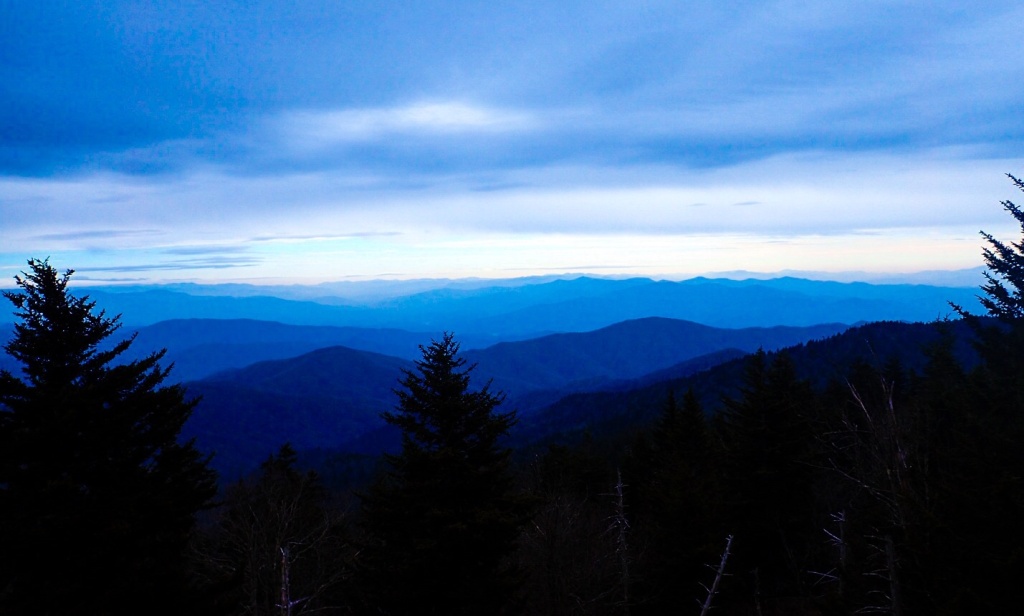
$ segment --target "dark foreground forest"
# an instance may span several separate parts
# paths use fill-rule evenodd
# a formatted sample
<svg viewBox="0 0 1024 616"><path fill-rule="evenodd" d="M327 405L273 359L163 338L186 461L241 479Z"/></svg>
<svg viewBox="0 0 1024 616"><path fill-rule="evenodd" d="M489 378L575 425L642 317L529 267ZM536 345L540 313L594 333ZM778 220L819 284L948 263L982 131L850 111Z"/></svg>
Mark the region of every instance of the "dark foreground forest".
<svg viewBox="0 0 1024 616"><path fill-rule="evenodd" d="M350 491L327 486L285 443L250 477L219 487L206 454L179 436L195 405L181 385L168 384L160 352L129 362L120 359L134 340L103 346L120 325L91 301L67 291L72 272L59 273L46 261L32 260L8 297L20 320L6 350L23 367L20 375L0 371L0 614L750 614L998 614L1018 604L1024 561L1020 528L1024 504L1024 247L985 235L988 273L981 290L986 316L957 309L958 322L935 322L922 367L868 354L842 377L824 382L805 380L789 352L747 355L738 381L716 398L671 388L641 419L610 430L578 426L573 438L544 438L511 449L508 435L517 419L500 392L470 387L470 370L451 334L425 345L414 367L397 374L396 403L383 418L401 433L401 448L374 463L370 480ZM955 330L967 328L974 347L970 361L957 351ZM1024 212L1008 201L1004 206L1024 228Z"/></svg>

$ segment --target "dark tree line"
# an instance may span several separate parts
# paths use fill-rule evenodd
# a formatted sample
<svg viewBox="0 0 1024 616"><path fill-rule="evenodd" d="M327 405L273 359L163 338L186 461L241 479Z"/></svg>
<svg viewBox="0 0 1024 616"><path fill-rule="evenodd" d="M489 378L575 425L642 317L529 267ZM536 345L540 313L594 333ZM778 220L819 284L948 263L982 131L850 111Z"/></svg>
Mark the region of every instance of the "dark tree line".
<svg viewBox="0 0 1024 616"><path fill-rule="evenodd" d="M638 523L668 515L677 525L643 524L650 550L648 580L695 580L694 568L713 561L712 547L699 542L710 534L734 535L729 573L717 602L722 612L746 614L939 614L1000 613L1018 602L1017 583L1024 571L1018 524L1024 509L1024 456L1019 452L1024 432L1024 242L1005 244L983 233L990 247L983 252L990 270L983 287L989 319L959 311L972 327L981 363L968 371L957 362L949 326L939 323L940 339L928 348L928 362L922 371L911 374L895 362L859 365L843 380L817 390L796 376L785 353L750 355L739 395L725 400L714 417L701 425L702 414L684 414L697 419L689 440L675 435L669 442L687 446L681 452L659 443L682 415L671 399L659 423L632 445L635 516ZM683 606L689 594L669 581L659 581L647 597L637 596L634 612L664 613L667 605ZM687 469L704 466L708 484L696 484ZM1009 200L1003 204L1020 224L1024 236L1024 213ZM708 511L713 519L693 524L693 511Z"/></svg>
<svg viewBox="0 0 1024 616"><path fill-rule="evenodd" d="M692 391L668 392L656 423L522 452L514 460L506 439L517 418L497 391L470 388L471 366L466 366L451 334L422 348L422 359L398 381L396 408L382 417L402 432L402 451L383 457L376 479L351 500L330 492L287 445L269 457L256 473L215 493L214 478L194 446L177 438L193 407L180 386L165 386L160 352L135 362L117 361L133 339L104 345L119 324L67 290L70 271L60 275L45 261L34 261L8 297L22 320L6 350L23 364L22 375L0 373L0 613L18 614L212 613L221 614L708 614L947 614L1002 613L1016 604L1024 568L1019 529L1024 505L1024 352L1024 242L1006 244L985 233L988 273L982 290L987 316L958 313L971 326L980 362L966 367L958 361L951 328L942 322L923 369L909 370L895 361L865 361L824 387L810 384L785 352L751 354L737 388L714 407L703 407ZM1024 212L1008 200L1004 206L1024 232Z"/></svg>

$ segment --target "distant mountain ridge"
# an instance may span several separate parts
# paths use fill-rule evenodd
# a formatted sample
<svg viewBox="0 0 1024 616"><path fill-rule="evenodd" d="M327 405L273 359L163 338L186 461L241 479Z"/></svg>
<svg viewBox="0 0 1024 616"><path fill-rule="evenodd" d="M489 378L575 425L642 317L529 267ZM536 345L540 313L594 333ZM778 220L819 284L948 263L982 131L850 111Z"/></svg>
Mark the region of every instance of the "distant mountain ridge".
<svg viewBox="0 0 1024 616"><path fill-rule="evenodd" d="M110 314L123 313L125 323L134 327L183 318L270 320L293 325L323 325L416 331L452 331L461 336L473 335L492 336L495 342L509 338L534 337L548 333L589 331L623 321L648 317L673 318L726 328L815 325L822 323L853 323L886 320L928 322L951 314L950 300L973 310L979 310L975 289L924 285L844 283L788 278L735 280L698 278L677 282L636 278L620 280L580 277L514 285L509 283L484 286L447 287L359 303L323 295L314 301L265 296L190 295L179 290L156 288L82 289Z"/></svg>
<svg viewBox="0 0 1024 616"><path fill-rule="evenodd" d="M184 381L200 379L224 370L243 367L257 362L295 357L326 347L341 346L409 359L419 357L418 345L426 343L441 332L412 332L394 329L374 329L347 327L292 325L276 322L247 319L174 319L138 328L136 340L128 357L136 357L160 348L168 349L165 362L174 364L173 378ZM486 344L491 340L478 340L477 344Z"/></svg>
<svg viewBox="0 0 1024 616"><path fill-rule="evenodd" d="M467 361L478 365L475 377L480 381L491 380L495 388L517 393L549 389L564 389L582 381L589 389L598 389L601 382L635 379L697 357L726 349L737 349L748 352L761 348L772 350L814 339L830 336L846 329L845 325L829 324L803 328L787 327L731 329L715 328L687 321L657 317L648 317L617 323L591 332L554 334L524 341L500 343L487 348L469 350L463 354Z"/></svg>

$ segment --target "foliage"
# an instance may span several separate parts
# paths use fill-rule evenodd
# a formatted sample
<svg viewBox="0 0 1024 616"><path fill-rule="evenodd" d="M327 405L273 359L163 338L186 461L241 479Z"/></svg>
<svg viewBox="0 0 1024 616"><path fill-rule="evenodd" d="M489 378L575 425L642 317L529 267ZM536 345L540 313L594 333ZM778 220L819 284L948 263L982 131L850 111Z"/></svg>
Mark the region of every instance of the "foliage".
<svg viewBox="0 0 1024 616"><path fill-rule="evenodd" d="M816 397L809 383L798 378L793 362L787 354L781 353L770 359L764 352L758 352L749 357L740 396L725 400L722 428L726 449L726 471L728 519L735 535L734 551L736 566L755 573L748 582L757 594L773 597L799 594L807 564L806 537L810 529L814 483L815 440L810 420L815 414Z"/></svg>
<svg viewBox="0 0 1024 616"><path fill-rule="evenodd" d="M4 348L22 367L21 378L5 371L0 374L0 589L0 611L7 613L139 613L148 605L181 606L187 594L184 552L197 513L215 493L214 476L191 443L178 443L178 436L194 405L179 385L162 386L169 371L158 366L162 352L126 364L116 361L132 344L133 336L109 346L104 344L119 328L118 317L108 318L86 297L76 297L67 289L72 270L61 275L45 260L29 260L30 271L14 278L20 291L3 293L17 308L15 336Z"/></svg>
<svg viewBox="0 0 1024 616"><path fill-rule="evenodd" d="M635 537L644 547L643 557L636 568L638 580L636 585L639 613L665 613L681 603L683 598L697 597L697 582L705 577L706 565L721 552L721 539L726 533L722 523L724 490L720 448L709 426L703 408L692 390L687 390L680 404L671 391L663 405L662 414L649 432L640 436L633 445L626 467L631 490ZM680 580L690 580L692 584L680 586Z"/></svg>
<svg viewBox="0 0 1024 616"><path fill-rule="evenodd" d="M962 506L951 512L957 514L957 528L962 529L973 548L961 562L977 564L977 573L972 577L971 591L964 599L978 606L997 605L1000 598L1024 573L1024 554L1015 543L1005 539L1016 533L1024 506L1024 458L1020 454L1020 444L1024 439L1024 323L1024 238L1006 244L983 232L989 246L982 251L988 268L982 303L998 323L989 326L974 318L967 318L974 326L982 364L969 375L970 404L960 411L966 415L961 430L964 447L973 454L966 457L961 472L963 491L970 500L957 500ZM1009 200L1001 204L1015 218L1024 237L1024 211ZM1009 175L1015 186L1024 192L1024 181Z"/></svg>
<svg viewBox="0 0 1024 616"><path fill-rule="evenodd" d="M382 414L387 422L402 429L402 452L385 458L390 470L363 498L363 523L369 538L364 554L367 571L366 587L373 605L393 614L496 614L509 607L516 580L507 564L525 511L523 499L515 495L509 467L509 451L499 443L516 420L514 412L500 413L495 410L504 397L485 388L470 392L470 370L458 355L459 344L448 334L423 349L415 371L405 370L396 411Z"/></svg>
<svg viewBox="0 0 1024 616"><path fill-rule="evenodd" d="M982 405L989 409L991 419L1004 424L996 429L1008 437L1016 430L1024 430L1020 409L1024 408L1024 389L1019 375L1024 374L1024 353L1019 352L1024 346L1024 238L1015 242L1004 242L983 231L982 235L989 245L982 250L988 270L984 274L986 282L981 288L984 293L979 299L996 323L990 323L956 305L953 306L972 328L976 338L975 346L984 364L974 375ZM1024 237L1024 211L1007 199L1001 203L1020 225ZM1024 192L1024 181L1007 174L1015 186Z"/></svg>
<svg viewBox="0 0 1024 616"><path fill-rule="evenodd" d="M300 614L329 612L351 570L343 516L331 505L316 473L299 471L296 467L297 455L290 445L284 444L278 453L267 458L255 477L239 481L228 488L215 526L205 534L198 551L201 571L219 586L232 590L220 599L231 613L255 615Z"/></svg>
<svg viewBox="0 0 1024 616"><path fill-rule="evenodd" d="M986 283L982 286L985 296L979 298L989 314L1004 320L1012 320L1024 318L1024 241L1005 243L995 238L989 233L981 232L990 246L983 249L984 260L989 269L985 274ZM1009 212L1020 225L1024 235L1024 211L1011 201L1006 200L1001 203L1005 210ZM1008 173L1008 176L1018 189L1024 191L1024 182Z"/></svg>
<svg viewBox="0 0 1024 616"><path fill-rule="evenodd" d="M622 614L622 581L614 496L611 488L613 472L607 459L593 448L591 438L572 448L553 444L532 460L525 474L526 487L537 501L529 523L520 536L516 559L524 575L523 600L525 613L558 616L585 614L596 616Z"/></svg>

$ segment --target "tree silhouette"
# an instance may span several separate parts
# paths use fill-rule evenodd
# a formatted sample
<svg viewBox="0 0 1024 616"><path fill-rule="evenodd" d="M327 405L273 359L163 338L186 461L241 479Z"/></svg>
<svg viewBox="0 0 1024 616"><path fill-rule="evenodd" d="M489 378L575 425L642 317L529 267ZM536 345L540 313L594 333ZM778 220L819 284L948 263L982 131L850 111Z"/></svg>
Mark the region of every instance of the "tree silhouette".
<svg viewBox="0 0 1024 616"><path fill-rule="evenodd" d="M1024 240L1006 243L983 231L981 233L990 246L983 249L983 255L989 271L985 272L986 283L981 287L986 296L978 298L990 315L1005 320L1024 319ZM1011 201L1005 200L1001 204L1016 220L1021 226L1022 235L1024 235L1024 211ZM1024 191L1024 181L1007 174L1018 189Z"/></svg>
<svg viewBox="0 0 1024 616"><path fill-rule="evenodd" d="M405 371L396 411L382 414L386 421L402 430L402 453L387 456L388 473L363 496L363 523L372 541L363 552L369 572L367 587L374 607L393 614L498 614L508 606L515 582L506 564L524 514L523 500L514 494L508 466L509 451L498 442L515 422L515 412L495 412L504 395L491 393L488 388L470 392L470 370L458 356L459 346L449 333L423 350L415 371Z"/></svg>
<svg viewBox="0 0 1024 616"><path fill-rule="evenodd" d="M972 400L966 412L968 422L962 431L971 435L971 464L975 472L964 481L972 493L983 494L984 509L963 516L962 527L985 528L973 542L974 554L990 565L964 596L983 612L985 604L994 605L1024 572L1024 554L1004 538L1015 531L1024 503L1024 461L1018 450L1024 435L1024 344L1024 239L1008 243L996 239L990 234L981 232L988 245L982 251L988 269L979 299L995 322L987 322L955 305L957 312L971 324L976 337L975 346L983 362L971 375ZM1024 237L1024 210L1007 199L1001 204L1018 222ZM1024 191L1024 181L1007 174L1017 188ZM964 514L968 507L962 507L955 513Z"/></svg>
<svg viewBox="0 0 1024 616"><path fill-rule="evenodd" d="M315 471L302 472L297 467L297 454L290 444L286 444L262 463L258 473L234 484L225 490L223 511L198 550L207 575L230 587L235 582L227 598L242 614L296 616L300 614L332 612L341 609L331 607L349 573L349 557L342 514L329 501L329 495Z"/></svg>
<svg viewBox="0 0 1024 616"><path fill-rule="evenodd" d="M694 588L680 583L685 580L694 585L705 577L706 564L717 558L721 551L721 538L727 534L723 526L721 458L703 409L691 388L679 403L671 389L656 423L633 444L627 466L628 478L632 485L635 533L639 542L645 540L644 558L637 568L638 581L636 589L641 613L664 613L691 600Z"/></svg>
<svg viewBox="0 0 1024 616"><path fill-rule="evenodd" d="M45 260L29 260L30 271L14 278L20 290L3 293L14 304L19 322L5 350L22 365L22 376L0 371L0 605L0 613L32 613L93 614L146 613L154 604L164 609L182 605L186 597L185 548L194 523L194 515L215 493L214 475L191 443L178 443L179 432L193 409L180 385L161 386L169 371L158 366L162 351L128 363L115 361L131 346L133 336L111 345L103 343L119 328L118 317L108 318L86 297L76 297L67 290L72 269L61 275Z"/></svg>
<svg viewBox="0 0 1024 616"><path fill-rule="evenodd" d="M740 570L754 571L753 592L769 598L798 595L802 591L801 582L807 559L807 535L813 514L814 463L814 434L809 418L815 415L816 396L809 383L799 378L792 358L784 352L772 357L760 350L747 358L739 397L726 399L722 417L728 495L726 507L732 511L725 516L735 533L734 559Z"/></svg>

